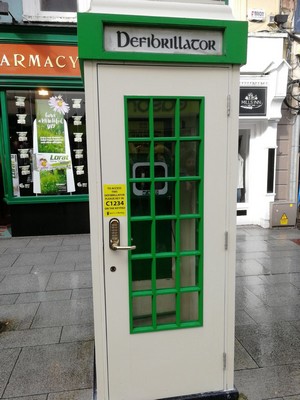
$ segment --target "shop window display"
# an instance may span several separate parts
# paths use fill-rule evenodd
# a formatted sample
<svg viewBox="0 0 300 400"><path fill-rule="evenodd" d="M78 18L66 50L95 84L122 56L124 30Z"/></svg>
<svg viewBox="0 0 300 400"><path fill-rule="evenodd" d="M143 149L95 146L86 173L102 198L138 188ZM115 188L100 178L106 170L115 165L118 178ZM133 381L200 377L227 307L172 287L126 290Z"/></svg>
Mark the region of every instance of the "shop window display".
<svg viewBox="0 0 300 400"><path fill-rule="evenodd" d="M13 197L34 196L48 196L88 194L88 186L85 117L85 101L83 92L70 91L45 90L11 90L6 92L11 156L11 165L13 192Z"/></svg>

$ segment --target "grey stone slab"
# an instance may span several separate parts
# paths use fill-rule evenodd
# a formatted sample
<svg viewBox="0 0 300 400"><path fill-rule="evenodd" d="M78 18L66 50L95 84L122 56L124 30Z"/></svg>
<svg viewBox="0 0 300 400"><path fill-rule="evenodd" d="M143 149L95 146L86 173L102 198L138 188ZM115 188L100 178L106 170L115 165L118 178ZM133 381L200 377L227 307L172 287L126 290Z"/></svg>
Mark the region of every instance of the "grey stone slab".
<svg viewBox="0 0 300 400"><path fill-rule="evenodd" d="M54 246L60 246L64 240L63 237L57 236L42 236L40 237L35 237L31 238L27 246L28 247L35 247Z"/></svg>
<svg viewBox="0 0 300 400"><path fill-rule="evenodd" d="M43 249L43 247L28 247L11 247L5 250L5 254L28 254L41 253Z"/></svg>
<svg viewBox="0 0 300 400"><path fill-rule="evenodd" d="M18 304L6 305L0 306L0 321L8 321L9 325L8 324L8 329L12 330L28 329L32 322L38 308L39 304L35 303L29 304Z"/></svg>
<svg viewBox="0 0 300 400"><path fill-rule="evenodd" d="M91 389L86 389L84 390L68 391L57 393L49 393L48 398L48 400L92 400L93 398L93 390Z"/></svg>
<svg viewBox="0 0 300 400"><path fill-rule="evenodd" d="M0 361L1 359L0 366L0 397L1 397L8 381L15 364L20 352L20 349L7 349L5 350L0 350Z"/></svg>
<svg viewBox="0 0 300 400"><path fill-rule="evenodd" d="M292 305L296 305L300 304L300 291L296 288L292 284L283 282L284 283L279 283L271 285L266 284L258 285L253 285L248 288L253 294L260 298L263 303L269 306L277 306Z"/></svg>
<svg viewBox="0 0 300 400"><path fill-rule="evenodd" d="M248 275L250 276L236 276L236 285L239 286L246 286L254 284L260 284L264 282L265 281L261 278L265 276L258 275L260 276L254 276Z"/></svg>
<svg viewBox="0 0 300 400"><path fill-rule="evenodd" d="M256 324L256 323L249 315L246 311L242 310L236 310L235 315L235 324L236 326L241 325L247 325Z"/></svg>
<svg viewBox="0 0 300 400"><path fill-rule="evenodd" d="M37 328L37 327L58 326L72 325L93 324L93 312L92 299L80 299L78 300L73 300L55 301L51 302L41 303L33 322L32 327Z"/></svg>
<svg viewBox="0 0 300 400"><path fill-rule="evenodd" d="M274 259L277 258L293 257L295 258L299 257L299 253L300 247L299 250L286 250L282 249L280 250L276 250L266 251L265 253L265 257Z"/></svg>
<svg viewBox="0 0 300 400"><path fill-rule="evenodd" d="M36 273L38 274L16 275L8 275L1 281L0 286L0 294L6 294L32 292L39 292L45 290L47 284L49 280L50 274L46 273Z"/></svg>
<svg viewBox="0 0 300 400"><path fill-rule="evenodd" d="M57 291L39 292L28 293L24 293L20 294L16 303L31 303L44 302L53 301L64 300L68 300L71 298L72 292L71 290L61 290Z"/></svg>
<svg viewBox="0 0 300 400"><path fill-rule="evenodd" d="M265 305L261 299L249 290L249 288L244 286L238 286L240 287L236 287L236 309L239 310L250 309L262 307Z"/></svg>
<svg viewBox="0 0 300 400"><path fill-rule="evenodd" d="M45 346L39 346L23 348L22 352L14 369L5 390L4 397L7 398L37 394L42 394L51 392L70 391L81 389L91 389L93 385L93 342L82 342L80 343L75 343L57 344Z"/></svg>
<svg viewBox="0 0 300 400"><path fill-rule="evenodd" d="M236 276L244 276L251 275L249 276L269 274L271 270L265 267L260 263L256 260L238 260L236 263Z"/></svg>
<svg viewBox="0 0 300 400"><path fill-rule="evenodd" d="M283 400L300 400L300 393L299 395L293 396L287 396L283 397Z"/></svg>
<svg viewBox="0 0 300 400"><path fill-rule="evenodd" d="M300 393L300 364L292 365L284 365L272 367L235 371L235 385L239 392L244 394L250 400L258 400L276 398L298 394Z"/></svg>
<svg viewBox="0 0 300 400"><path fill-rule="evenodd" d="M240 252L237 251L236 258L237 261L240 260L254 259L259 260L262 258L268 258L272 255L269 255L265 252L252 252L246 253L242 251Z"/></svg>
<svg viewBox="0 0 300 400"><path fill-rule="evenodd" d="M1 254L0 257L0 272L3 267L11 267L16 261L19 256L20 255L10 254ZM27 264L26 264L24 265L29 265Z"/></svg>
<svg viewBox="0 0 300 400"><path fill-rule="evenodd" d="M18 397L17 400L46 400L47 398L47 394L43 394L45 395L35 395L22 397Z"/></svg>
<svg viewBox="0 0 300 400"><path fill-rule="evenodd" d="M90 271L75 271L73 272L62 272L52 273L51 277L47 286L47 290L59 290L65 289L88 288L92 288L92 277ZM1 283L0 286L1 288Z"/></svg>
<svg viewBox="0 0 300 400"><path fill-rule="evenodd" d="M91 262L88 262L84 263L76 263L75 270L78 270L79 272L79 270L83 271L87 270L91 270Z"/></svg>
<svg viewBox="0 0 300 400"><path fill-rule="evenodd" d="M70 271L74 271L75 267L75 263L71 264L72 263L68 264L53 264L47 265L49 264L41 265L35 265L32 269L31 273L38 272L53 272Z"/></svg>
<svg viewBox="0 0 300 400"><path fill-rule="evenodd" d="M4 305L8 305L13 304L15 303L19 295L17 294L9 294L7 295L0 295L0 306Z"/></svg>
<svg viewBox="0 0 300 400"><path fill-rule="evenodd" d="M93 294L92 289L75 289L72 291L72 295L71 298L74 299L88 298L92 298L93 296Z"/></svg>
<svg viewBox="0 0 300 400"><path fill-rule="evenodd" d="M79 245L63 245L61 246L44 246L43 251L44 252L49 252L58 251L56 252L63 251L78 251L79 249Z"/></svg>
<svg viewBox="0 0 300 400"><path fill-rule="evenodd" d="M57 252L52 252L48 253L39 253L25 254L21 254L15 264L20 266L25 265L45 265L54 264L56 260L57 256Z"/></svg>
<svg viewBox="0 0 300 400"><path fill-rule="evenodd" d="M70 235L64 238L63 241L63 245L69 245L74 244L81 245L90 244L90 235L88 234L83 234L81 235L73 235L75 236Z"/></svg>
<svg viewBox="0 0 300 400"><path fill-rule="evenodd" d="M50 344L59 343L61 332L61 328L57 327L53 328L49 328L33 329L18 331L12 331L2 332L0 335L0 349L9 348L22 347L42 345Z"/></svg>
<svg viewBox="0 0 300 400"><path fill-rule="evenodd" d="M273 257L274 253L272 253L272 257L271 257L264 259L260 259L259 261L263 266L265 268L269 270L272 274L287 273L299 273L300 271L300 264L298 258L294 258L290 256L290 252L286 257L281 254L281 257Z"/></svg>
<svg viewBox="0 0 300 400"><path fill-rule="evenodd" d="M273 284L287 282L294 284L296 282L300 282L300 273L280 273L278 274L272 274L268 275L260 276L260 280L264 282L264 283Z"/></svg>
<svg viewBox="0 0 300 400"><path fill-rule="evenodd" d="M10 266L12 267L1 268L0 271L1 274L10 275L15 274L13 275L27 274L31 272L32 268L32 266Z"/></svg>
<svg viewBox="0 0 300 400"><path fill-rule="evenodd" d="M7 239L1 239L0 242L0 248L6 248L4 249L13 248L19 248L23 247L25 248L30 241L30 238L11 238Z"/></svg>
<svg viewBox="0 0 300 400"><path fill-rule="evenodd" d="M296 243L289 239L280 239L282 240L274 239L268 239L267 242L271 247L271 249L278 250L295 250L300 252L300 247Z"/></svg>
<svg viewBox="0 0 300 400"><path fill-rule="evenodd" d="M273 322L288 321L294 321L299 319L300 311L300 305L288 305L281 307L271 307L267 306L258 308L247 309L247 312L254 321L258 323L268 324L272 324Z"/></svg>
<svg viewBox="0 0 300 400"><path fill-rule="evenodd" d="M239 342L237 339L235 342L235 354L234 369L237 370L247 369L258 368L258 366L256 363L249 354Z"/></svg>
<svg viewBox="0 0 300 400"><path fill-rule="evenodd" d="M237 326L236 329L236 337L242 345L260 367L280 365L281 364L295 364L300 362L300 340L299 331L291 325L287 323L280 322L269 325L259 325Z"/></svg>
<svg viewBox="0 0 300 400"><path fill-rule="evenodd" d="M91 248L91 245L89 244L83 244L79 246L79 250L89 250L90 252Z"/></svg>
<svg viewBox="0 0 300 400"><path fill-rule="evenodd" d="M88 250L84 250L80 251L69 251L59 252L57 258L56 263L61 264L72 263L80 264L84 264L91 263L91 252Z"/></svg>
<svg viewBox="0 0 300 400"><path fill-rule="evenodd" d="M258 241L250 240L252 241L246 240L248 241L238 242L237 241L236 248L237 252L266 252L271 250L271 247L266 241L262 240L256 240Z"/></svg>
<svg viewBox="0 0 300 400"><path fill-rule="evenodd" d="M61 342L85 341L95 340L94 339L94 325L92 324L87 324L85 325L80 325L64 326L63 329L61 338Z"/></svg>

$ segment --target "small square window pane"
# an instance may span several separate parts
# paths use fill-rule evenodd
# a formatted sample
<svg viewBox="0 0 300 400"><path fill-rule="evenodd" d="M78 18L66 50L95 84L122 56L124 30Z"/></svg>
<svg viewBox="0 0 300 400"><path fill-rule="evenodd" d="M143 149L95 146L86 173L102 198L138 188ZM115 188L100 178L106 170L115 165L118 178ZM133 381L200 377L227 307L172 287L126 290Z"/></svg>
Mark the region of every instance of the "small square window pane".
<svg viewBox="0 0 300 400"><path fill-rule="evenodd" d="M199 293L197 292L192 292L190 293L182 293L181 296L181 322L199 321Z"/></svg>
<svg viewBox="0 0 300 400"><path fill-rule="evenodd" d="M40 4L41 6L41 11L54 12L77 12L77 0L41 0Z"/></svg>
<svg viewBox="0 0 300 400"><path fill-rule="evenodd" d="M149 326L152 326L152 297L150 296L143 296L139 297L134 297L132 300L132 306L133 324L133 328Z"/></svg>
<svg viewBox="0 0 300 400"><path fill-rule="evenodd" d="M157 324L160 325L170 323L175 323L176 321L176 295L174 294L170 294L166 295L161 295L157 296L156 300L157 318Z"/></svg>

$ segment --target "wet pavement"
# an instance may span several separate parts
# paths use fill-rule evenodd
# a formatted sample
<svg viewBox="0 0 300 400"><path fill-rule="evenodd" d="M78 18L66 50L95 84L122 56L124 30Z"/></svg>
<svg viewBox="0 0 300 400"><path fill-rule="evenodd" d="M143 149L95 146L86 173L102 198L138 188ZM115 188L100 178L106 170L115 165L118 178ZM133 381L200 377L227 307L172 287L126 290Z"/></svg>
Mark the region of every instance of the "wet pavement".
<svg viewBox="0 0 300 400"><path fill-rule="evenodd" d="M0 239L0 395L0 399L39 400L90 400L93 396L93 367L94 347L91 269L89 235L64 236Z"/></svg>
<svg viewBox="0 0 300 400"><path fill-rule="evenodd" d="M292 400L300 400L300 248L299 244L300 231L296 229L280 228L271 230L252 227L240 227L237 231L237 260L236 283L236 341L235 364L235 384L240 393L245 395L249 400L277 399Z"/></svg>
<svg viewBox="0 0 300 400"><path fill-rule="evenodd" d="M90 244L89 235L58 236L0 239L0 399L37 400L91 400L93 396L93 361L94 349ZM237 232L236 324L235 383L243 399L254 400L276 399L300 400L300 244L300 229L282 228L269 230L256 227L238 227Z"/></svg>

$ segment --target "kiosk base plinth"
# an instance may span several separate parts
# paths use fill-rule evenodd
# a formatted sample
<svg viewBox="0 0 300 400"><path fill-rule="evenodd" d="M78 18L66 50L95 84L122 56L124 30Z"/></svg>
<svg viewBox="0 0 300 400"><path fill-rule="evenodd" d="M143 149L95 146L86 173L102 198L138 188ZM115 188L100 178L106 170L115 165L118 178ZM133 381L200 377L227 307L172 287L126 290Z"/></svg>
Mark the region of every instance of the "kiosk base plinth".
<svg viewBox="0 0 300 400"><path fill-rule="evenodd" d="M224 391L220 391L201 393L173 397L165 399L158 399L161 400L224 400L222 399L231 400L238 400L239 396L239 392L235 389L231 389L233 390Z"/></svg>

